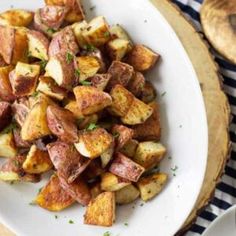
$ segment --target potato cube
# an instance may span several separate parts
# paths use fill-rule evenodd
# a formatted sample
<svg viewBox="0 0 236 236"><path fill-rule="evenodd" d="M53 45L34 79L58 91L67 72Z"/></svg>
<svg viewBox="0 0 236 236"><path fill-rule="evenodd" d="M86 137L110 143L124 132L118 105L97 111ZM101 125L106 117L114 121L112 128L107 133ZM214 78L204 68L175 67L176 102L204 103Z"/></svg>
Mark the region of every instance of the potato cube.
<svg viewBox="0 0 236 236"><path fill-rule="evenodd" d="M12 66L3 66L5 67L0 67L0 99L6 101L11 102L15 100L16 98L14 94L13 93L9 78L9 73L15 68Z"/></svg>
<svg viewBox="0 0 236 236"><path fill-rule="evenodd" d="M85 14L82 7L81 0L64 0L65 7L69 8L69 12L67 13L66 18L65 18L67 22L72 23L76 22L81 21L85 18Z"/></svg>
<svg viewBox="0 0 236 236"><path fill-rule="evenodd" d="M51 168L52 170L53 165L49 157L48 153L39 149L38 149L36 145L32 145L29 152L26 157L26 159L23 164L23 168L25 171L25 172L33 174L40 174L49 171Z"/></svg>
<svg viewBox="0 0 236 236"><path fill-rule="evenodd" d="M52 104L52 101L48 98L42 95L41 95L38 100L32 108L26 118L23 124L21 132L21 136L24 141L32 141L48 135L52 133L48 127L47 121L47 117L46 113L48 105Z"/></svg>
<svg viewBox="0 0 236 236"><path fill-rule="evenodd" d="M49 40L41 33L37 31L30 30L27 32L28 42L28 47L29 52L28 52L31 57L34 57L43 60L47 60L49 59L48 56Z"/></svg>
<svg viewBox="0 0 236 236"><path fill-rule="evenodd" d="M59 141L53 143L51 143L47 145L47 149L51 160L52 161L54 166L57 171L58 176L59 176L69 183L71 183L87 168L90 163L90 160L80 155L77 151L73 144L70 144Z"/></svg>
<svg viewBox="0 0 236 236"><path fill-rule="evenodd" d="M130 181L127 180L123 178L117 176L109 172L105 172L101 177L101 189L105 191L117 191L123 188L128 185L130 185Z"/></svg>
<svg viewBox="0 0 236 236"><path fill-rule="evenodd" d="M0 131L2 131L5 127L11 123L11 117L12 113L11 108L11 104L7 102L0 101Z"/></svg>
<svg viewBox="0 0 236 236"><path fill-rule="evenodd" d="M39 78L39 82L36 90L43 93L48 96L57 100L62 101L66 96L66 90L60 87L56 84L52 78L44 76L42 76Z"/></svg>
<svg viewBox="0 0 236 236"><path fill-rule="evenodd" d="M128 157L132 159L134 156L136 152L136 150L138 146L138 144L139 144L137 140L132 139L128 141L120 150L121 154L122 153Z"/></svg>
<svg viewBox="0 0 236 236"><path fill-rule="evenodd" d="M12 9L7 11L6 11L0 14L0 25L4 25L22 27L26 27L32 22L33 18L33 12L25 11L27 10L16 9Z"/></svg>
<svg viewBox="0 0 236 236"><path fill-rule="evenodd" d="M107 73L108 74L97 74L90 78L90 80L92 84L92 86L93 86L102 91L104 91L106 88L111 77L111 75Z"/></svg>
<svg viewBox="0 0 236 236"><path fill-rule="evenodd" d="M102 191L101 187L100 182L93 184L90 189L91 194L92 198L93 199L97 197L98 195L102 193Z"/></svg>
<svg viewBox="0 0 236 236"><path fill-rule="evenodd" d="M4 132L0 134L0 157L4 157L11 158L15 157L17 153L17 150L15 146L14 139L12 132L4 133Z"/></svg>
<svg viewBox="0 0 236 236"><path fill-rule="evenodd" d="M161 192L161 191L166 183L168 178L167 174L161 173L156 173L158 174L153 174L150 176L145 177L141 178L137 184L138 187L140 191L142 200L145 201L147 201L151 199Z"/></svg>
<svg viewBox="0 0 236 236"><path fill-rule="evenodd" d="M153 109L153 113L143 124L139 124L135 126L133 126L134 132L134 138L141 141L156 140L160 140L161 135L161 131L160 116L159 106L155 101L149 104Z"/></svg>
<svg viewBox="0 0 236 236"><path fill-rule="evenodd" d="M111 78L108 84L107 90L111 90L115 85L119 84L123 86L124 87L128 86L128 84L132 78L134 74L134 70L133 67L125 63L118 61L113 61L111 65L108 70L108 74L109 72L111 74Z"/></svg>
<svg viewBox="0 0 236 236"><path fill-rule="evenodd" d="M76 101L75 100L71 100L65 107L65 109L66 109L72 112L76 118L77 119L79 120L84 118L84 116L83 116L81 111L78 106Z"/></svg>
<svg viewBox="0 0 236 236"><path fill-rule="evenodd" d="M134 185L131 184L115 192L115 197L117 205L118 204L128 204L134 201L140 196L140 192L139 191Z"/></svg>
<svg viewBox="0 0 236 236"><path fill-rule="evenodd" d="M136 98L134 98L132 103L128 111L125 116L124 115L121 119L124 124L130 125L134 125L143 123L151 116L153 112L153 108L150 106L144 103L140 100Z"/></svg>
<svg viewBox="0 0 236 236"><path fill-rule="evenodd" d="M76 62L76 71L78 71L79 75L79 80L80 82L85 80L93 76L98 72L100 68L100 64L98 60L94 57L88 56L80 56L82 57L77 57Z"/></svg>
<svg viewBox="0 0 236 236"><path fill-rule="evenodd" d="M118 150L122 148L129 140L131 140L134 134L134 131L131 129L123 125L114 125L112 128L112 133L116 138L116 150Z"/></svg>
<svg viewBox="0 0 236 236"><path fill-rule="evenodd" d="M60 107L56 105L49 105L47 108L47 120L48 126L51 132L55 135L61 140L69 143L73 143L78 141L78 136L77 129L76 120L73 114L73 113L66 109Z"/></svg>
<svg viewBox="0 0 236 236"><path fill-rule="evenodd" d="M31 95L35 92L36 88L37 81L40 73L40 66L38 65L32 65L19 62L18 62L15 69L10 74L10 81L13 91L14 95L18 97L22 97Z"/></svg>
<svg viewBox="0 0 236 236"><path fill-rule="evenodd" d="M110 95L94 87L88 86L76 86L78 87L74 88L74 92L79 110L81 110L82 114L85 115L89 115L97 112L104 109L112 104L112 99Z"/></svg>
<svg viewBox="0 0 236 236"><path fill-rule="evenodd" d="M112 112L110 113L117 116L125 116L130 108L131 104L133 103L134 97L129 91L122 86L118 84L111 90L110 94L112 98L112 104L108 111Z"/></svg>
<svg viewBox="0 0 236 236"><path fill-rule="evenodd" d="M139 143L139 144L134 157L133 156L133 160L141 165L146 169L150 169L154 167L163 159L165 154L166 154L166 148L160 143L159 143L152 141L145 141L147 142L143 142Z"/></svg>
<svg viewBox="0 0 236 236"><path fill-rule="evenodd" d="M75 201L61 186L59 178L55 175L53 175L50 179L48 183L46 185L40 192L37 196L35 203L39 205L41 207L50 211L60 211L72 205Z"/></svg>
<svg viewBox="0 0 236 236"><path fill-rule="evenodd" d="M87 42L87 43L92 45L98 47L103 45L110 40L109 26L108 25L104 17L103 16L99 16L90 21L86 30L82 31L82 34L85 39Z"/></svg>
<svg viewBox="0 0 236 236"><path fill-rule="evenodd" d="M83 22L77 22L72 25L72 28L74 32L75 36L77 40L77 42L80 48L84 48L87 44L87 43L84 37L83 36L82 32L87 29L88 25L89 24L85 21L81 21Z"/></svg>
<svg viewBox="0 0 236 236"><path fill-rule="evenodd" d="M86 129L88 128L90 124L96 124L99 118L98 114L91 114L93 115L89 115L85 116L79 120L77 122L78 128L81 129Z"/></svg>
<svg viewBox="0 0 236 236"><path fill-rule="evenodd" d="M141 98L142 101L146 103L149 103L153 101L156 97L156 93L155 89L151 83L147 81L146 80L144 87L142 91Z"/></svg>
<svg viewBox="0 0 236 236"><path fill-rule="evenodd" d="M108 226L106 227L112 226L112 225L115 220L115 194L112 192L106 192L99 194L96 198L91 200L86 211L84 218L84 223L87 224L103 226Z"/></svg>
<svg viewBox="0 0 236 236"><path fill-rule="evenodd" d="M137 44L136 46L135 44L128 56L128 58L127 60L129 64L133 66L135 70L142 72L142 71L146 71L153 67L159 59L160 57L160 55L154 52L150 49L143 45Z"/></svg>
<svg viewBox="0 0 236 236"><path fill-rule="evenodd" d="M108 149L111 145L113 141L113 137L104 129L100 128L97 128L91 131L82 131L82 132L79 136L79 142L74 144L76 148L80 154L91 159L97 158L98 157Z"/></svg>
<svg viewBox="0 0 236 236"><path fill-rule="evenodd" d="M112 38L117 38L126 40L130 41L131 44L130 36L129 38L129 36L122 26L118 24L114 25L110 27L110 31Z"/></svg>
<svg viewBox="0 0 236 236"><path fill-rule="evenodd" d="M116 175L131 181L133 182L137 182L145 170L144 168L130 159L124 155L120 153L117 153L115 158L112 163L109 169L110 172Z"/></svg>
<svg viewBox="0 0 236 236"><path fill-rule="evenodd" d="M134 96L139 97L142 95L145 85L145 79L142 73L138 72L135 72L135 74L130 81L127 88L133 95L134 93Z"/></svg>
<svg viewBox="0 0 236 236"><path fill-rule="evenodd" d="M27 149L31 147L31 143L26 141L22 140L20 133L21 132L20 128L17 128L13 129L13 131L14 141L17 148L27 148Z"/></svg>
<svg viewBox="0 0 236 236"><path fill-rule="evenodd" d="M115 149L115 142L112 142L111 146L103 153L100 155L101 159L102 167L105 168L111 160L113 156Z"/></svg>
<svg viewBox="0 0 236 236"><path fill-rule="evenodd" d="M108 42L107 47L107 51L109 55L109 57L113 60L121 61L129 50L130 48L130 43L129 41L124 39L121 39L117 38L119 39L114 39Z"/></svg>

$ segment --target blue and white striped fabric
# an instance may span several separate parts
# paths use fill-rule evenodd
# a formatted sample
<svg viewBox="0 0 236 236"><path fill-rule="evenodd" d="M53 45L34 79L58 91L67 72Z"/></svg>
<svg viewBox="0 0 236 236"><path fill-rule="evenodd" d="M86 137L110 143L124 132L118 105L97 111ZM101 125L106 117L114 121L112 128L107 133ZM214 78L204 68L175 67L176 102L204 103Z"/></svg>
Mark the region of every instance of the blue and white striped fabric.
<svg viewBox="0 0 236 236"><path fill-rule="evenodd" d="M223 77L224 89L228 97L231 106L231 110L233 118L232 123L230 127L230 135L233 147L233 149L230 160L227 164L222 180L217 187L215 195L210 204L200 215L197 219L196 223L192 227L189 232L186 233L186 236L196 236L202 234L205 229L215 218L232 205L236 203L236 65L231 64L220 56L212 49L211 51L215 57L216 62L220 65L220 71ZM197 30L197 31L202 32L200 21L199 11L201 7L203 0L172 0L183 12L189 20L193 23Z"/></svg>

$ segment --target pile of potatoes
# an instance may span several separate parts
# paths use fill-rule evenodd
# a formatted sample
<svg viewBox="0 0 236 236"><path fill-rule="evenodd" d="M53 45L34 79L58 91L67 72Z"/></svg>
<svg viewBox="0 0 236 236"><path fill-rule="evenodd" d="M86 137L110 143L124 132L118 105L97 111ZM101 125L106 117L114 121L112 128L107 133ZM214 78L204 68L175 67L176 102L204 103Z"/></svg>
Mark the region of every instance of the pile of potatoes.
<svg viewBox="0 0 236 236"><path fill-rule="evenodd" d="M46 6L33 12L12 9L0 14L0 156L7 159L0 168L0 180L12 182L28 181L34 183L40 181L41 175L49 171L53 173L47 185L41 189L34 202L49 211L61 211L76 202L88 207L83 220L85 224L111 226L115 219L115 204L128 204L140 197L144 201L148 201L161 192L167 180L167 174L152 171L164 157L166 149L160 142L161 134L159 106L155 100L156 93L151 83L145 80L144 74L156 64L160 56L144 45L133 43L128 35L120 25L109 26L104 16L99 16L87 22L79 0L45 0Z"/></svg>

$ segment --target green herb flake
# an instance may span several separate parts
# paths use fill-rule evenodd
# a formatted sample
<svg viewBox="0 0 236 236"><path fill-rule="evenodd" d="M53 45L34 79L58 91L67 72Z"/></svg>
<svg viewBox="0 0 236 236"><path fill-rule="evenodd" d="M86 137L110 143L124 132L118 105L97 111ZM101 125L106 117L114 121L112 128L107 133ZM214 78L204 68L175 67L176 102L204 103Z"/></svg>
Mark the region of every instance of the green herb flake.
<svg viewBox="0 0 236 236"><path fill-rule="evenodd" d="M179 128L182 128L182 125L179 125Z"/></svg>
<svg viewBox="0 0 236 236"><path fill-rule="evenodd" d="M90 11L93 11L96 7L97 6L92 6L91 8L90 6Z"/></svg>
<svg viewBox="0 0 236 236"><path fill-rule="evenodd" d="M48 33L53 34L58 31L56 31L56 30L52 28L48 28L47 31Z"/></svg>
<svg viewBox="0 0 236 236"><path fill-rule="evenodd" d="M75 75L76 77L80 77L80 70L78 69L75 70Z"/></svg>
<svg viewBox="0 0 236 236"><path fill-rule="evenodd" d="M42 187L38 189L38 195L40 193L43 188L44 187Z"/></svg>
<svg viewBox="0 0 236 236"><path fill-rule="evenodd" d="M96 129L97 128L99 127L94 123L90 123L88 127L87 128L88 131L92 131Z"/></svg>
<svg viewBox="0 0 236 236"><path fill-rule="evenodd" d="M58 219L58 215L54 215L55 219Z"/></svg>
<svg viewBox="0 0 236 236"><path fill-rule="evenodd" d="M104 233L103 236L111 236L111 233L108 231Z"/></svg>
<svg viewBox="0 0 236 236"><path fill-rule="evenodd" d="M173 171L174 173L178 168L179 167L175 165L175 167L170 169Z"/></svg>
<svg viewBox="0 0 236 236"><path fill-rule="evenodd" d="M66 60L67 64L69 64L73 61L74 57L71 53L67 52L66 55Z"/></svg>
<svg viewBox="0 0 236 236"><path fill-rule="evenodd" d="M113 135L114 138L118 138L120 135L121 134L117 132L116 131Z"/></svg>
<svg viewBox="0 0 236 236"><path fill-rule="evenodd" d="M92 52L96 50L96 49L93 45L89 44L87 45L85 45L84 49L89 52Z"/></svg>
<svg viewBox="0 0 236 236"><path fill-rule="evenodd" d="M74 221L73 220L69 220L68 224L69 223L70 224L74 224Z"/></svg>
<svg viewBox="0 0 236 236"><path fill-rule="evenodd" d="M40 92L36 91L30 96L35 97L36 97L40 94L38 93Z"/></svg>
<svg viewBox="0 0 236 236"><path fill-rule="evenodd" d="M144 204L142 203L140 204L141 208Z"/></svg>
<svg viewBox="0 0 236 236"><path fill-rule="evenodd" d="M81 81L80 84L84 86L88 86L92 85L92 82L88 81Z"/></svg>
<svg viewBox="0 0 236 236"><path fill-rule="evenodd" d="M168 160L171 160L173 158L170 156L169 155Z"/></svg>
<svg viewBox="0 0 236 236"><path fill-rule="evenodd" d="M123 224L126 226L130 225L126 222L126 223Z"/></svg>
<svg viewBox="0 0 236 236"><path fill-rule="evenodd" d="M1 133L2 134L7 134L11 132L17 127L16 123L12 123L4 129Z"/></svg>
<svg viewBox="0 0 236 236"><path fill-rule="evenodd" d="M37 204L33 201L28 204L32 206L36 205Z"/></svg>
<svg viewBox="0 0 236 236"><path fill-rule="evenodd" d="M41 70L44 70L46 66L48 61L44 60L42 60L39 62Z"/></svg>
<svg viewBox="0 0 236 236"><path fill-rule="evenodd" d="M111 32L107 31L104 33L104 37L110 37L110 33Z"/></svg>
<svg viewBox="0 0 236 236"><path fill-rule="evenodd" d="M163 92L161 95L161 97L164 97L166 94L166 92Z"/></svg>

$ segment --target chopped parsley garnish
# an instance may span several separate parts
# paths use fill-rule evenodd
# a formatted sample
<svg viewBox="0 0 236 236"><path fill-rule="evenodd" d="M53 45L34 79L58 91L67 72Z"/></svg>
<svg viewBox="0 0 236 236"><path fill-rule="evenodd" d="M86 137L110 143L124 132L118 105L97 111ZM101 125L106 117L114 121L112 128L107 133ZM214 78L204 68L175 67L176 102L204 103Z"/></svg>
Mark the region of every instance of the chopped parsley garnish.
<svg viewBox="0 0 236 236"><path fill-rule="evenodd" d="M67 64L69 64L73 61L74 57L71 53L67 52L66 55L66 60Z"/></svg>
<svg viewBox="0 0 236 236"><path fill-rule="evenodd" d="M104 34L105 37L109 37L110 35L109 31L106 31Z"/></svg>
<svg viewBox="0 0 236 236"><path fill-rule="evenodd" d="M37 97L39 93L40 92L36 91L30 96L34 97Z"/></svg>
<svg viewBox="0 0 236 236"><path fill-rule="evenodd" d="M96 7L97 6L92 6L91 8L90 6L90 11L93 11Z"/></svg>
<svg viewBox="0 0 236 236"><path fill-rule="evenodd" d="M104 233L103 236L111 236L111 233L108 231Z"/></svg>
<svg viewBox="0 0 236 236"><path fill-rule="evenodd" d="M48 28L47 31L48 33L53 34L53 33L58 32L56 30L52 28Z"/></svg>
<svg viewBox="0 0 236 236"><path fill-rule="evenodd" d="M20 167L20 162L16 160L13 160L13 163L15 167Z"/></svg>
<svg viewBox="0 0 236 236"><path fill-rule="evenodd" d="M120 135L121 134L117 132L113 134L114 139L115 138L118 138Z"/></svg>
<svg viewBox="0 0 236 236"><path fill-rule="evenodd" d="M44 70L47 64L47 61L46 60L42 60L39 62L41 70Z"/></svg>
<svg viewBox="0 0 236 236"><path fill-rule="evenodd" d="M17 127L16 123L12 123L4 129L1 133L2 134L6 134L11 132Z"/></svg>
<svg viewBox="0 0 236 236"><path fill-rule="evenodd" d="M175 165L175 167L170 169L173 171L176 171L178 168L179 167Z"/></svg>
<svg viewBox="0 0 236 236"><path fill-rule="evenodd" d="M81 81L80 84L86 86L88 86L92 84L92 82L88 81Z"/></svg>
<svg viewBox="0 0 236 236"><path fill-rule="evenodd" d="M28 204L32 206L36 205L37 204L33 201Z"/></svg>
<svg viewBox="0 0 236 236"><path fill-rule="evenodd" d="M87 45L85 45L84 49L87 51L92 52L96 50L96 47L92 46L94 45L89 44Z"/></svg>
<svg viewBox="0 0 236 236"><path fill-rule="evenodd" d="M58 216L56 214L55 217L54 215L55 219L58 219Z"/></svg>
<svg viewBox="0 0 236 236"><path fill-rule="evenodd" d="M75 70L75 75L76 77L80 77L80 70L78 69Z"/></svg>
<svg viewBox="0 0 236 236"><path fill-rule="evenodd" d="M68 224L69 223L70 224L74 224L74 221L73 220L69 220Z"/></svg>
<svg viewBox="0 0 236 236"><path fill-rule="evenodd" d="M166 92L163 92L161 95L161 97L164 97L166 94Z"/></svg>
<svg viewBox="0 0 236 236"><path fill-rule="evenodd" d="M167 158L170 160L173 158L170 156Z"/></svg>
<svg viewBox="0 0 236 236"><path fill-rule="evenodd" d="M141 208L144 204L142 203L140 204Z"/></svg>
<svg viewBox="0 0 236 236"><path fill-rule="evenodd" d="M96 129L97 128L99 127L94 123L90 123L88 127L87 128L88 131L92 131Z"/></svg>
<svg viewBox="0 0 236 236"><path fill-rule="evenodd" d="M179 128L182 128L182 125L179 125Z"/></svg>
<svg viewBox="0 0 236 236"><path fill-rule="evenodd" d="M126 222L126 223L123 224L126 226L130 225Z"/></svg>
<svg viewBox="0 0 236 236"><path fill-rule="evenodd" d="M38 193L40 193L43 187L42 187L38 189Z"/></svg>

